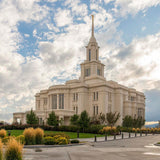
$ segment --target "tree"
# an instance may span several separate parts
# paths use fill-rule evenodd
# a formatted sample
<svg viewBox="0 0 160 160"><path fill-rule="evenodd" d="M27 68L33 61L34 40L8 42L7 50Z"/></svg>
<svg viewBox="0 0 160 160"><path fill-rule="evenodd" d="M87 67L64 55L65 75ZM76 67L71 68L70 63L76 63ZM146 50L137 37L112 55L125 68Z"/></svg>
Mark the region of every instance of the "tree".
<svg viewBox="0 0 160 160"><path fill-rule="evenodd" d="M100 113L98 117L98 118L100 122L101 125L102 123L102 125L106 122L106 118L105 114L101 113Z"/></svg>
<svg viewBox="0 0 160 160"><path fill-rule="evenodd" d="M138 118L134 117L133 122L133 127L136 128L140 128L145 124L145 120L141 117L136 117Z"/></svg>
<svg viewBox="0 0 160 160"><path fill-rule="evenodd" d="M49 114L49 118L47 120L47 124L51 126L55 126L54 127L58 126L59 122L57 119L57 118L54 111L53 111Z"/></svg>
<svg viewBox="0 0 160 160"><path fill-rule="evenodd" d="M101 113L98 115L96 115L91 118L90 124L99 125L99 124L103 125L106 121L106 119L105 114Z"/></svg>
<svg viewBox="0 0 160 160"><path fill-rule="evenodd" d="M106 114L106 120L108 125L112 127L113 125L114 127L114 125L118 120L120 117L120 113L114 112L115 113L110 112Z"/></svg>
<svg viewBox="0 0 160 160"><path fill-rule="evenodd" d="M90 121L90 119L87 112L85 111L83 111L80 116L78 123L81 129L82 127L84 133L85 127L86 129L89 125Z"/></svg>
<svg viewBox="0 0 160 160"><path fill-rule="evenodd" d="M100 124L100 120L99 120L98 116L93 116L92 118L91 116L90 124L93 125L99 125Z"/></svg>
<svg viewBox="0 0 160 160"><path fill-rule="evenodd" d="M140 128L145 124L145 120L141 117L137 117L136 119L136 115L133 119L131 116L128 115L124 117L126 118L123 119L123 125L122 123L123 127L129 127Z"/></svg>
<svg viewBox="0 0 160 160"><path fill-rule="evenodd" d="M78 125L79 116L76 114L75 114L71 117L70 122L72 125Z"/></svg>
<svg viewBox="0 0 160 160"><path fill-rule="evenodd" d="M34 113L32 109L31 108L30 114L29 112L26 116L27 124L38 124L38 118L35 113Z"/></svg>
<svg viewBox="0 0 160 160"><path fill-rule="evenodd" d="M131 116L127 115L126 115L123 120L122 126L125 127L130 128L128 127L133 127L133 118Z"/></svg>

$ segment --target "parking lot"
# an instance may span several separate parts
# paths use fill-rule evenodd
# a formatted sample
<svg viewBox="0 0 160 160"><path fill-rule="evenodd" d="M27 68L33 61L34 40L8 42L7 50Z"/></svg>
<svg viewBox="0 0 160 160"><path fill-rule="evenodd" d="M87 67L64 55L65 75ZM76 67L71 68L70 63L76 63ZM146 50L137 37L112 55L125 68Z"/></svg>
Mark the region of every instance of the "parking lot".
<svg viewBox="0 0 160 160"><path fill-rule="evenodd" d="M85 145L73 146L60 147L48 148L41 148L37 150L35 149L24 149L24 159L27 160L46 160L44 159L51 160L143 160L141 159L148 160L159 160L160 158L160 147L154 145L155 143L160 141L160 135L149 135L151 136L146 136L127 139L115 140L104 142L96 142L96 143L89 141L84 144Z"/></svg>

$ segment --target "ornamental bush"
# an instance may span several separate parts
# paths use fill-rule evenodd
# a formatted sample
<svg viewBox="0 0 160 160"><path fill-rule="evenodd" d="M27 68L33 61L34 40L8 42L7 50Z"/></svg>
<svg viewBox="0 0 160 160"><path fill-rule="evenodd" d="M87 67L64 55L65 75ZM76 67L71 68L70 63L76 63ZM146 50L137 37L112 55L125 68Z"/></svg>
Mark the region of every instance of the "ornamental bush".
<svg viewBox="0 0 160 160"><path fill-rule="evenodd" d="M0 132L0 138L2 138L6 137L7 133L5 129L1 129Z"/></svg>
<svg viewBox="0 0 160 160"><path fill-rule="evenodd" d="M64 145L69 143L67 139L64 137L60 136L57 140L56 138L56 143L59 145Z"/></svg>
<svg viewBox="0 0 160 160"><path fill-rule="evenodd" d="M36 144L42 144L43 142L44 132L45 131L40 128L36 128L35 131L35 138Z"/></svg>
<svg viewBox="0 0 160 160"><path fill-rule="evenodd" d="M53 137L56 144L60 143L58 141L58 139L63 136L61 136L61 135L57 135Z"/></svg>
<svg viewBox="0 0 160 160"><path fill-rule="evenodd" d="M0 160L3 160L3 144L0 138Z"/></svg>
<svg viewBox="0 0 160 160"><path fill-rule="evenodd" d="M7 144L10 139L13 138L15 138L11 136L7 136L3 138L2 141L4 144Z"/></svg>
<svg viewBox="0 0 160 160"><path fill-rule="evenodd" d="M52 145L56 144L55 141L56 140L52 137L48 136L49 137L44 137L44 144L47 145Z"/></svg>
<svg viewBox="0 0 160 160"><path fill-rule="evenodd" d="M16 139L19 143L24 144L25 144L25 139L24 135L20 135L16 137Z"/></svg>
<svg viewBox="0 0 160 160"><path fill-rule="evenodd" d="M70 138L67 134L63 133L46 133L45 132L44 137L49 137L47 136L52 137L53 137L58 135L59 137L59 135L68 139L67 140L71 139Z"/></svg>
<svg viewBox="0 0 160 160"><path fill-rule="evenodd" d="M117 132L116 127L114 127L106 126L105 128L104 126L102 130L100 130L100 133L102 133L105 134L103 133L111 135Z"/></svg>
<svg viewBox="0 0 160 160"><path fill-rule="evenodd" d="M5 156L6 160L22 160L22 153L23 145L18 142L13 138L11 138L8 143L6 147Z"/></svg>
<svg viewBox="0 0 160 160"><path fill-rule="evenodd" d="M24 130L23 134L25 138L25 144L28 145L34 145L35 143L35 130L32 128L28 128Z"/></svg>

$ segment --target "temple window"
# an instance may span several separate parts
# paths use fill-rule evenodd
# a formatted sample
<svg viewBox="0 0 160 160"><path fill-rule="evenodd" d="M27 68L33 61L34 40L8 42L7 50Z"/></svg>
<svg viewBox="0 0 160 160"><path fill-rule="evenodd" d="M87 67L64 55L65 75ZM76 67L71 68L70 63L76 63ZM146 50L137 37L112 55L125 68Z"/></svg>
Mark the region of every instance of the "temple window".
<svg viewBox="0 0 160 160"><path fill-rule="evenodd" d="M88 76L90 76L90 68L89 68L85 70L85 74L86 78Z"/></svg>
<svg viewBox="0 0 160 160"><path fill-rule="evenodd" d="M73 101L78 101L78 93L73 93Z"/></svg>
<svg viewBox="0 0 160 160"><path fill-rule="evenodd" d="M138 108L138 117L143 117L143 109L142 108Z"/></svg>
<svg viewBox="0 0 160 160"><path fill-rule="evenodd" d="M93 106L93 115L95 115L93 116L98 115L98 106Z"/></svg>
<svg viewBox="0 0 160 160"><path fill-rule="evenodd" d="M102 75L100 73L100 69L97 69L97 75Z"/></svg>
<svg viewBox="0 0 160 160"><path fill-rule="evenodd" d="M47 105L47 98L44 98L44 105Z"/></svg>
<svg viewBox="0 0 160 160"><path fill-rule="evenodd" d="M59 94L59 109L64 109L64 94Z"/></svg>
<svg viewBox="0 0 160 160"><path fill-rule="evenodd" d="M57 95L55 94L53 95L52 96L52 109L57 109Z"/></svg>
<svg viewBox="0 0 160 160"><path fill-rule="evenodd" d="M89 49L89 61L91 61L91 49Z"/></svg>
<svg viewBox="0 0 160 160"><path fill-rule="evenodd" d="M94 100L98 100L98 92L93 92L93 98Z"/></svg>
<svg viewBox="0 0 160 160"><path fill-rule="evenodd" d="M112 101L112 97L111 92L108 92L108 101L112 102L110 101Z"/></svg>

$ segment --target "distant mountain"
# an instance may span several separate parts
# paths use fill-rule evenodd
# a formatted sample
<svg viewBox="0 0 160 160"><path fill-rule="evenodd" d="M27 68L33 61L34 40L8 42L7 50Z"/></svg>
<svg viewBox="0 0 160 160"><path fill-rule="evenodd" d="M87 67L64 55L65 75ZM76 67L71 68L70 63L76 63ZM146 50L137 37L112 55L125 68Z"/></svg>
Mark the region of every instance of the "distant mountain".
<svg viewBox="0 0 160 160"><path fill-rule="evenodd" d="M158 127L158 124L154 124L150 125L145 125L146 128L154 128Z"/></svg>

